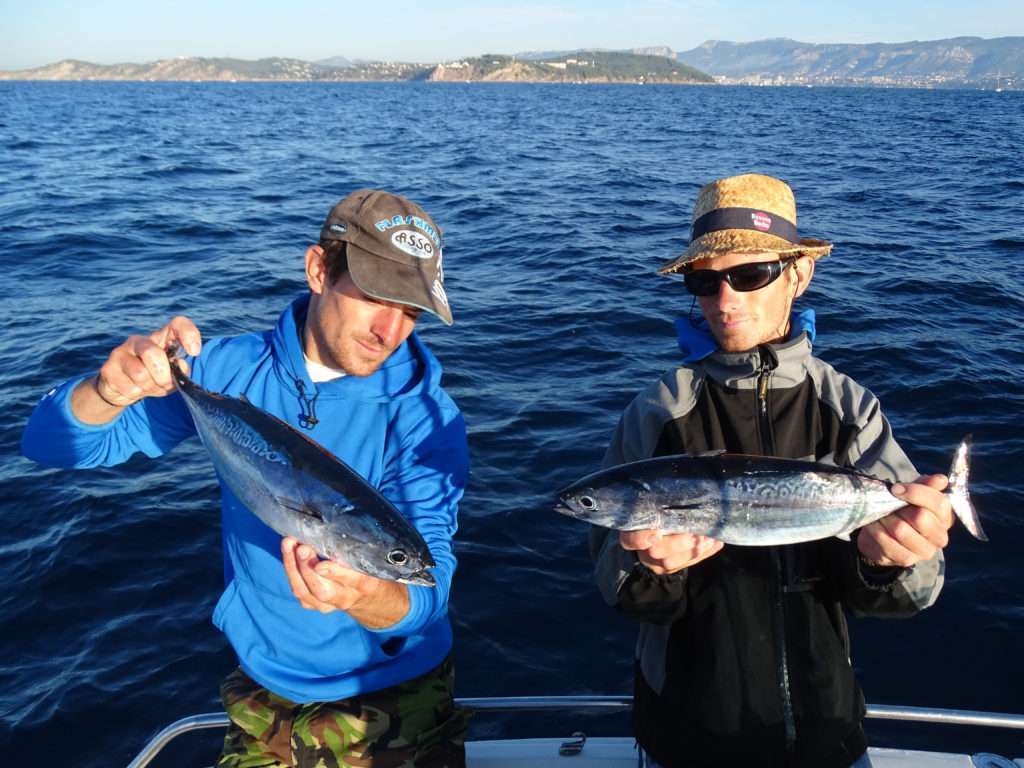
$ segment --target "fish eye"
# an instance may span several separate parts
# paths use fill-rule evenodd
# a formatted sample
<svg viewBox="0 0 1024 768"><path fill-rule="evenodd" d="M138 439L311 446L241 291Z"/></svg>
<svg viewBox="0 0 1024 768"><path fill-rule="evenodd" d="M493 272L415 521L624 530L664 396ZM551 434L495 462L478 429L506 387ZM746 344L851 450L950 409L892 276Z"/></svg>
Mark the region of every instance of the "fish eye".
<svg viewBox="0 0 1024 768"><path fill-rule="evenodd" d="M391 565L402 566L406 565L409 561L408 555L404 550L396 549L387 554L386 558Z"/></svg>
<svg viewBox="0 0 1024 768"><path fill-rule="evenodd" d="M589 511L595 510L597 507L597 503L593 497L587 496L581 496L578 501L583 509Z"/></svg>

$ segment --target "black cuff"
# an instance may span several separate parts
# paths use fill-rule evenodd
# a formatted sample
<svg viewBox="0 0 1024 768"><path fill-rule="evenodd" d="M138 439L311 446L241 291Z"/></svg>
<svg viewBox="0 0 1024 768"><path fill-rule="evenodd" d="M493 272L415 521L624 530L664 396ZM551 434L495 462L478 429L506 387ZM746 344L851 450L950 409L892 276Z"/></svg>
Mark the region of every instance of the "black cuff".
<svg viewBox="0 0 1024 768"><path fill-rule="evenodd" d="M850 541L856 562L857 573L862 583L869 588L886 591L892 588L903 574L913 569L899 566L890 566L878 565L868 562L861 554L857 546L857 538L861 530L859 528L851 534Z"/></svg>
<svg viewBox="0 0 1024 768"><path fill-rule="evenodd" d="M661 574L656 573L639 560L637 560L628 578L640 578L652 581L663 588L669 589L678 588L673 585L684 583L688 572L688 568L683 568L677 571L671 573Z"/></svg>

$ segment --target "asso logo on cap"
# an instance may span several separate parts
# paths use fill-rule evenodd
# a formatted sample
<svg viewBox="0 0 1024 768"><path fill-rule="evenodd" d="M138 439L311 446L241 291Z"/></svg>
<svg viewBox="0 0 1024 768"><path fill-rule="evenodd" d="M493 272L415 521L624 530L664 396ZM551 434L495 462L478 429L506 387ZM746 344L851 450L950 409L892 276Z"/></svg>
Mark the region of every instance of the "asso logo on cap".
<svg viewBox="0 0 1024 768"><path fill-rule="evenodd" d="M767 231L771 228L772 222L772 218L768 214L760 212L751 212L751 219L754 227L758 230L763 231Z"/></svg>
<svg viewBox="0 0 1024 768"><path fill-rule="evenodd" d="M378 231L383 233L392 228L402 228L392 234L391 241L394 246L405 253L424 259L429 259L441 251L441 242L437 232L432 224L419 216L409 215L396 215L389 218L382 219L376 222L375 226Z"/></svg>
<svg viewBox="0 0 1024 768"><path fill-rule="evenodd" d="M403 230L392 233L391 242L394 247L408 254L421 259L430 259L434 257L435 253L439 252L429 238L417 232L409 230Z"/></svg>

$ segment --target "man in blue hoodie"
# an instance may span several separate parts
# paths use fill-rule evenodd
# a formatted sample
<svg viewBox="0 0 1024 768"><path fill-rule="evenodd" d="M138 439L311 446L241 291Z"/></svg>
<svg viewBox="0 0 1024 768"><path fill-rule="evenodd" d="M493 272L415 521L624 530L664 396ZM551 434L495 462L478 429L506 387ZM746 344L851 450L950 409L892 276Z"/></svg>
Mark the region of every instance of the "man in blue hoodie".
<svg viewBox="0 0 1024 768"><path fill-rule="evenodd" d="M219 767L336 765L453 766L464 764L461 721L453 707L452 635L446 609L455 562L452 546L457 508L469 473L465 426L458 408L440 386L441 366L412 330L424 310L453 323L443 284L441 232L428 215L408 199L378 190L358 190L331 209L316 244L304 253L308 292L287 307L272 330L203 342L194 322L179 316L148 336L132 336L113 350L97 374L75 378L48 393L33 412L22 441L26 457L60 467L111 466L139 452L155 458L197 432L172 382L166 351L174 342L185 348L193 380L208 390L242 397L294 426L360 473L398 508L422 534L436 562L434 588L381 580L347 568L344 563L320 560L310 547L269 529L222 484L225 588L212 617L236 651L240 667L223 682L221 693L231 721Z"/></svg>

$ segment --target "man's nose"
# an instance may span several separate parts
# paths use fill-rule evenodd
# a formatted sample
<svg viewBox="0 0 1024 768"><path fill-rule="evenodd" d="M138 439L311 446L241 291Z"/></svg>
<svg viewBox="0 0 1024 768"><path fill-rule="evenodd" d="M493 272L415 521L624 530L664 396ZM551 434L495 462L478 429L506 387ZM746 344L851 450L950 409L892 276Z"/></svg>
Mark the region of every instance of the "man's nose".
<svg viewBox="0 0 1024 768"><path fill-rule="evenodd" d="M405 318L403 311L396 307L384 307L375 316L372 330L382 344L388 347L396 346L402 331Z"/></svg>

